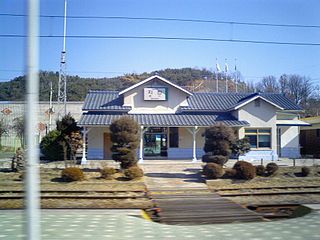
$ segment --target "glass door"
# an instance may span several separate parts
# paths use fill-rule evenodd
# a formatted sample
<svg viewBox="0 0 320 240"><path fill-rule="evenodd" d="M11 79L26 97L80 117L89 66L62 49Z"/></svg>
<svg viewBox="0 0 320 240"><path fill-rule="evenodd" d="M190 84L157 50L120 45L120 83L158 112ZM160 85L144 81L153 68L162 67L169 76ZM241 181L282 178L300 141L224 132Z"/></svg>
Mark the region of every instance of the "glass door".
<svg viewBox="0 0 320 240"><path fill-rule="evenodd" d="M167 155L167 129L165 128L150 128L145 132L144 137L144 156L149 157L147 156L154 157L166 157Z"/></svg>

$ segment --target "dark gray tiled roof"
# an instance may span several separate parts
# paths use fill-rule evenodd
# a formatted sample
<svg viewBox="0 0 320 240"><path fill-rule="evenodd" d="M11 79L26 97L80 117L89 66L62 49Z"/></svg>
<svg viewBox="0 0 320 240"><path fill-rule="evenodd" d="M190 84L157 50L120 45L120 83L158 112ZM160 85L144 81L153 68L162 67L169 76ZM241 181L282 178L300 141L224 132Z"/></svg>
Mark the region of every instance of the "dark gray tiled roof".
<svg viewBox="0 0 320 240"><path fill-rule="evenodd" d="M123 97L121 96L119 97L117 91L90 91L87 95L84 103L83 108L84 111L91 110L99 111L100 110L112 110L127 111L131 109L130 107L126 107L122 106L123 104Z"/></svg>
<svg viewBox="0 0 320 240"><path fill-rule="evenodd" d="M135 120L141 125L148 126L205 126L210 126L219 123L223 123L229 126L242 126L249 125L249 123L245 121L239 121L234 118L231 114L225 113L219 113L215 114L130 114L126 116L131 116ZM119 118L126 115L115 114L94 114L89 113L83 114L78 124L78 125L82 126L87 125L110 125L114 120Z"/></svg>
<svg viewBox="0 0 320 240"><path fill-rule="evenodd" d="M193 96L190 96L188 99L189 106L181 108L184 110L195 110L220 111L224 111L229 110L241 103L254 97L259 94L259 95L281 107L285 110L302 110L302 109L282 94L260 93L251 94L247 93L193 93Z"/></svg>

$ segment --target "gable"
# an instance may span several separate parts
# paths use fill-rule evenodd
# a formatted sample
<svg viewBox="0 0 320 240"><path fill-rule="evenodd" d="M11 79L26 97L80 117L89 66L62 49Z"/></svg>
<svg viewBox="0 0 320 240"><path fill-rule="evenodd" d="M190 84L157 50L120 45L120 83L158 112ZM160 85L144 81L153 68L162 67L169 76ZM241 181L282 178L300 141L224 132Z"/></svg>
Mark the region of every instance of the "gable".
<svg viewBox="0 0 320 240"><path fill-rule="evenodd" d="M154 81L162 82L171 86L189 95L191 95L193 94L188 91L175 84L174 84L166 79L161 77L157 75L154 75L128 88L123 90L124 91L119 92L119 95L121 95L136 88L149 82Z"/></svg>
<svg viewBox="0 0 320 240"><path fill-rule="evenodd" d="M281 109L279 110L284 110L284 108L273 102L265 98L258 94L258 95L255 96L251 98L247 99L244 100L240 102L232 109L230 110L237 110L248 104L252 102L258 102L263 101L271 105L276 108Z"/></svg>
<svg viewBox="0 0 320 240"><path fill-rule="evenodd" d="M131 109L130 113L173 113L177 111L179 107L183 106L187 106L187 99L190 95L184 91L182 91L178 88L167 82L157 78L153 78L148 81L134 87L122 93L124 101L124 106L130 107Z"/></svg>

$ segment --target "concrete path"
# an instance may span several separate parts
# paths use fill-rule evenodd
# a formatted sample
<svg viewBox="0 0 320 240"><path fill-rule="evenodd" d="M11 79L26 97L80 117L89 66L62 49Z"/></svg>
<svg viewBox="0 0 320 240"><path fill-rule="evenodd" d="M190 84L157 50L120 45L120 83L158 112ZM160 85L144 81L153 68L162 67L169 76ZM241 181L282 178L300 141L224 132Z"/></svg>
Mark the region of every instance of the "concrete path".
<svg viewBox="0 0 320 240"><path fill-rule="evenodd" d="M143 168L145 175L145 181L147 186L150 191L158 190L169 190L178 189L182 190L193 189L198 189L207 190L207 187L202 178L200 173L202 163L193 163L181 161L161 161L147 160L143 164L139 165Z"/></svg>

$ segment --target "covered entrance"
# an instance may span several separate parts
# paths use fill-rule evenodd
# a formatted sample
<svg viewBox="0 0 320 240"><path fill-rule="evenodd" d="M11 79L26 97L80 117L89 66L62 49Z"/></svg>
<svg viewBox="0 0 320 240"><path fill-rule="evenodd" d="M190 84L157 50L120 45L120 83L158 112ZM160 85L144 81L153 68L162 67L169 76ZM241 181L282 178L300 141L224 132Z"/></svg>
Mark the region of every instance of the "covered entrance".
<svg viewBox="0 0 320 240"><path fill-rule="evenodd" d="M146 157L166 157L168 156L167 147L167 138L168 140L167 133L168 131L166 127L148 127L144 133L144 142L143 146L144 146L143 150L145 158Z"/></svg>

